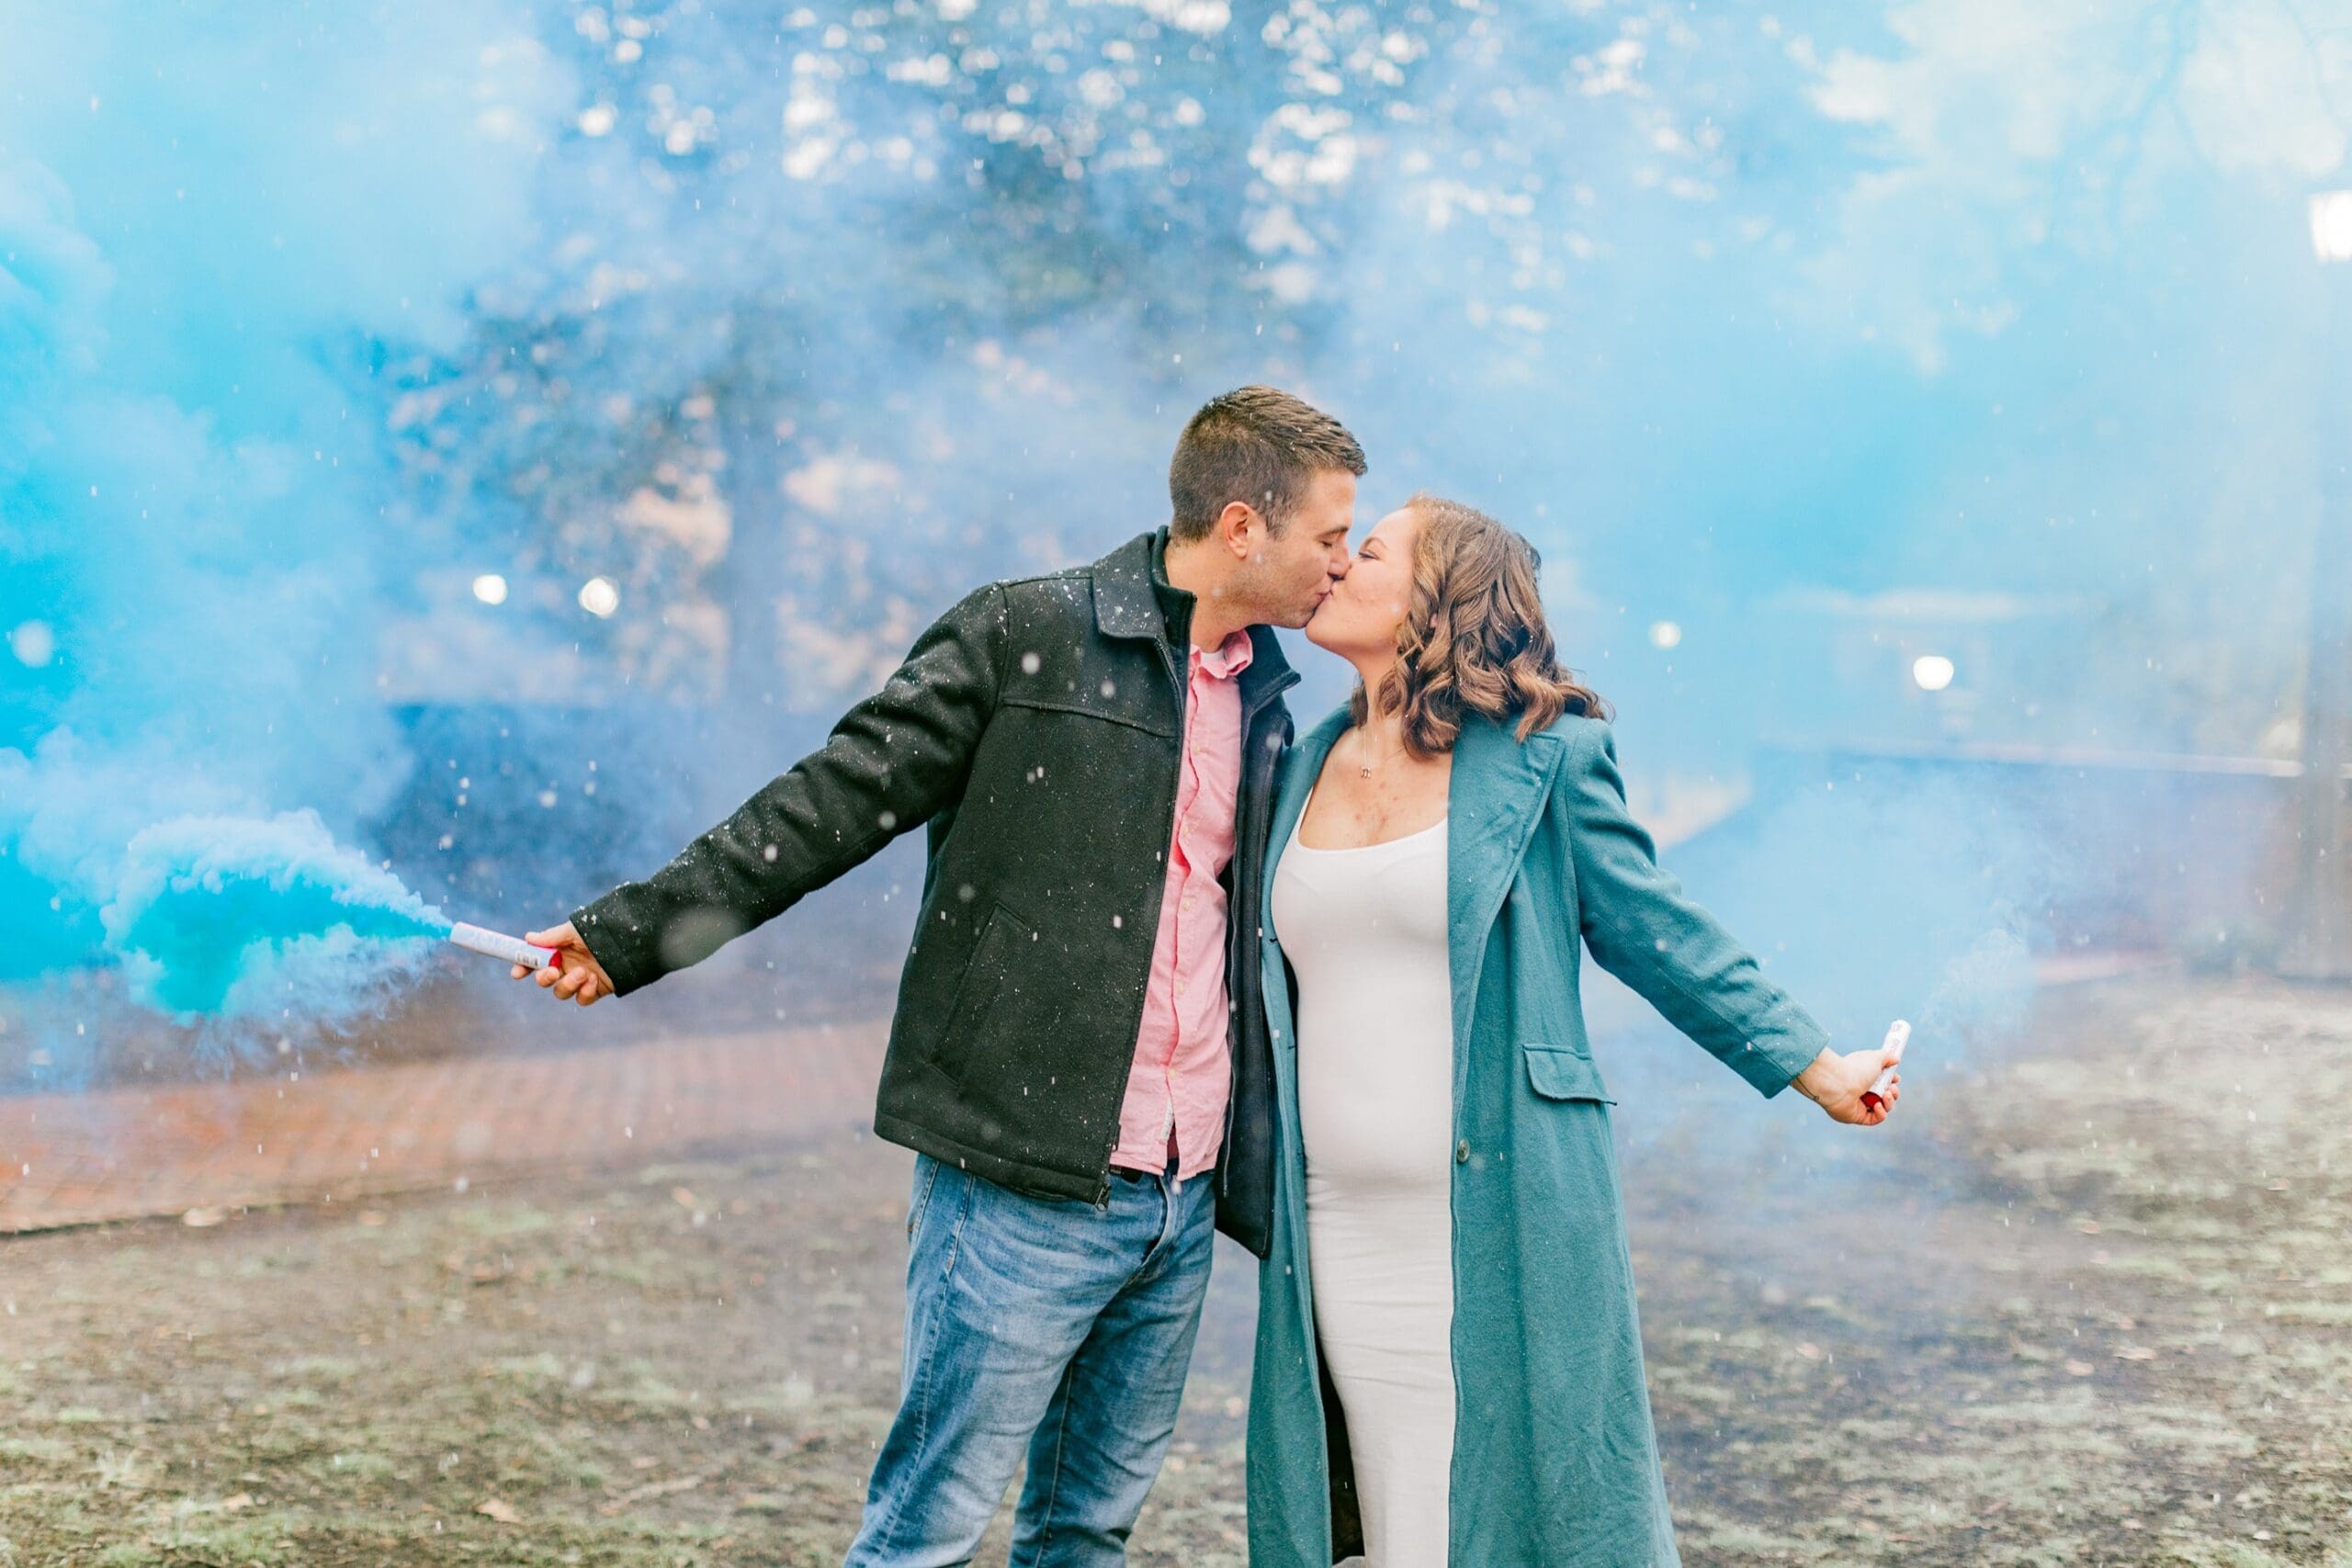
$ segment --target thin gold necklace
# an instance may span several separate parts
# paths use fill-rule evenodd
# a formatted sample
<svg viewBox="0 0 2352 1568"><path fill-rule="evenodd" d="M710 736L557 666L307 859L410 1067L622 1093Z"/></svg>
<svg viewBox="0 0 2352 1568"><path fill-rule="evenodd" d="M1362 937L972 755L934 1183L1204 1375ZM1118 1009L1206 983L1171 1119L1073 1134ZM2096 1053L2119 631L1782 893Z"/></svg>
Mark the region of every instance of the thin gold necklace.
<svg viewBox="0 0 2352 1568"><path fill-rule="evenodd" d="M1374 763L1359 763L1361 777L1368 779L1373 777ZM1366 744L1370 744L1371 732L1368 727L1364 732ZM1390 759L1380 757L1379 761L1383 764ZM1403 748L1400 743L1399 754L1402 754Z"/></svg>

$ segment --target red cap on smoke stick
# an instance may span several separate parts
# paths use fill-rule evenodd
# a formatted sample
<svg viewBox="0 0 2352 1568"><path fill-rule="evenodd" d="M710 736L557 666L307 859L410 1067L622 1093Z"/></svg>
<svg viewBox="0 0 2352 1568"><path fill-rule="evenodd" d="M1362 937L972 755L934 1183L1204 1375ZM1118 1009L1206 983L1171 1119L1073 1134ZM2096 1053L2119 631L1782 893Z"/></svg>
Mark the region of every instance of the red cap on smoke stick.
<svg viewBox="0 0 2352 1568"><path fill-rule="evenodd" d="M1892 1059L1861 1097L1864 1107L1874 1111L1884 1108L1887 1102L1884 1097L1891 1086L1910 1032L1908 1021L1897 1020L1889 1027L1883 1047L1892 1053Z"/></svg>

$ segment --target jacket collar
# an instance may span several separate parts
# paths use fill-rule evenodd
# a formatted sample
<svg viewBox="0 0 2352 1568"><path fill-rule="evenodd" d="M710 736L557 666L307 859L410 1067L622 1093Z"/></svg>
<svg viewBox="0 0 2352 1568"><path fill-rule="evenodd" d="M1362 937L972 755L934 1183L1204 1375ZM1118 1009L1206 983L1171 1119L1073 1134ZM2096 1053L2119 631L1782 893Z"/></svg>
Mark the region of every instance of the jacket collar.
<svg viewBox="0 0 2352 1568"><path fill-rule="evenodd" d="M1181 649L1185 643L1195 596L1168 582L1164 564L1169 530L1162 528L1137 536L1098 561L1093 568L1093 596L1098 626L1106 637L1155 639ZM1292 668L1272 626L1255 626L1249 628L1252 642L1252 660L1238 678L1245 703L1253 702L1261 693L1291 683Z"/></svg>
<svg viewBox="0 0 2352 1568"><path fill-rule="evenodd" d="M1166 585L1162 563L1166 530L1140 534L1097 562L1092 570L1094 604L1098 626L1107 636L1116 637L1163 638L1168 636L1169 615L1159 595L1179 592Z"/></svg>

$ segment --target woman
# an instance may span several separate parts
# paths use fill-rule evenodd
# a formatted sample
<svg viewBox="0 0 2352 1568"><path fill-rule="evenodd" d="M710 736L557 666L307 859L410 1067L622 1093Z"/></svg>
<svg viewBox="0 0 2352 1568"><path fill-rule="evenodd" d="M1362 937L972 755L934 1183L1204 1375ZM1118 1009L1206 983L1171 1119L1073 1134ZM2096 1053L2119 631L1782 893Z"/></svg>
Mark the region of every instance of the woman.
<svg viewBox="0 0 2352 1568"><path fill-rule="evenodd" d="M1602 1081L1589 1054L1578 994L1578 941L1690 1036L1769 1097L1792 1082L1839 1122L1883 1122L1860 1097L1888 1060L1882 1050L1833 1054L1822 1029L1655 865L1649 836L1628 816L1601 702L1558 666L1538 597L1536 552L1521 538L1470 507L1422 495L1381 521L1306 635L1357 666L1363 685L1290 753L1277 791L1269 856L1265 977L1281 1098L1274 1243L1263 1268L1249 1441L1249 1519L1254 1568L1323 1568L1357 1551L1372 1568L1633 1568L1678 1562L1645 1387L1631 1268Z"/></svg>

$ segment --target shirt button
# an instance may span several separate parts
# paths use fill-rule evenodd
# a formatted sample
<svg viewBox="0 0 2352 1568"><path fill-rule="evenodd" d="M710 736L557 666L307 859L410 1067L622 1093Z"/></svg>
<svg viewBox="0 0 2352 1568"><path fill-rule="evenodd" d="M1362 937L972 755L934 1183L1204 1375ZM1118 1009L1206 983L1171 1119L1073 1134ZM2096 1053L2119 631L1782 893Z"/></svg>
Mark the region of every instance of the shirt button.
<svg viewBox="0 0 2352 1568"><path fill-rule="evenodd" d="M1194 900L1187 897L1182 903L1182 910L1188 912L1193 910L1194 907Z"/></svg>
<svg viewBox="0 0 2352 1568"><path fill-rule="evenodd" d="M1455 1152L1455 1157L1457 1164L1464 1164L1469 1160L1471 1152L1469 1142L1465 1139L1458 1142Z"/></svg>

